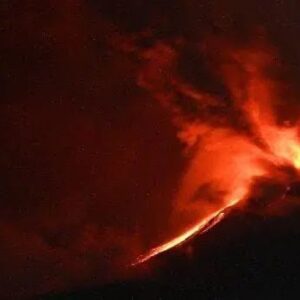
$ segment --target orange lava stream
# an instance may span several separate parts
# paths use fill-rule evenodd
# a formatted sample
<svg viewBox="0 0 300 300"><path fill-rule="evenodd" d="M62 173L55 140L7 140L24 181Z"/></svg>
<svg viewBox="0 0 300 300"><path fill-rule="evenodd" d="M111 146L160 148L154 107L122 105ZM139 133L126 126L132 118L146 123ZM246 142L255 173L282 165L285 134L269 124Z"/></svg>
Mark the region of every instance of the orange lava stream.
<svg viewBox="0 0 300 300"><path fill-rule="evenodd" d="M202 234L206 232L220 222L226 215L228 209L236 205L240 200L233 200L227 205L211 214L204 219L203 219L198 223L180 235L173 239L157 247L153 248L147 253L138 257L136 261L132 265L134 266L142 263L161 253L165 252L169 250L182 244L197 234Z"/></svg>

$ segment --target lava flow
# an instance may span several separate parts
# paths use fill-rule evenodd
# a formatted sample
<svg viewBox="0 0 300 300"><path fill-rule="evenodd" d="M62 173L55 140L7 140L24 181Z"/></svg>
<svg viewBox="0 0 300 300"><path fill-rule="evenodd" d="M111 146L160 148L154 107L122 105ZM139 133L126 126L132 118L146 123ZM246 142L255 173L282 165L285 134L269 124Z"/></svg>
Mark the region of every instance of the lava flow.
<svg viewBox="0 0 300 300"><path fill-rule="evenodd" d="M237 203L234 202L229 205L221 210L216 212L204 219L200 221L200 222L177 237L155 248L151 249L148 253L137 258L136 262L132 264L135 265L142 263L159 254L177 246L185 242L194 236L204 233L217 224L225 217L228 209Z"/></svg>
<svg viewBox="0 0 300 300"><path fill-rule="evenodd" d="M298 137L298 123L287 126L282 123L278 122L279 117L275 108L277 104L284 101L280 98L281 82L270 76L270 71L277 72L273 66L276 59L275 52L263 43L255 43L239 48L218 39L213 39L206 43L205 47L200 47L212 61L213 72L226 88L230 97L230 103L225 105L220 97L201 90L194 87L184 80L175 67L179 56L179 50L169 45L159 44L142 54L145 64L139 79L139 85L146 89L169 110L173 118L174 125L178 128L178 137L186 146L187 152L191 153L191 158L188 166L182 178L175 201L174 208L176 215L189 215L194 224L182 233L138 257L133 265L142 263L159 254L180 245L192 237L204 233L222 220L234 206L251 198L251 190L255 181L259 178L268 177L283 181L284 186L288 186L289 182L273 171L284 166L290 166L296 175L300 166L300 145ZM186 109L186 104L193 109Z"/></svg>

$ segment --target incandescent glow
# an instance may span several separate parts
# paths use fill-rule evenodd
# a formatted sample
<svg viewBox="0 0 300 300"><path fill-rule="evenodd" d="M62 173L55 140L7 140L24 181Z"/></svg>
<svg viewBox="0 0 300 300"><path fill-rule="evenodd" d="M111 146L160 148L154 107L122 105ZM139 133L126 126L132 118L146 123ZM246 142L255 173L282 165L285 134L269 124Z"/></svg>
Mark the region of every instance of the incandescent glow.
<svg viewBox="0 0 300 300"><path fill-rule="evenodd" d="M213 213L180 235L173 239L159 246L152 249L147 253L137 258L136 262L132 263L135 265L142 263L159 254L167 251L185 242L191 238L196 235L202 234L209 230L221 221L226 215L229 209L238 203L238 200L233 200L225 207Z"/></svg>
<svg viewBox="0 0 300 300"><path fill-rule="evenodd" d="M246 194L247 190L247 184L244 184L244 189L242 188L238 189L236 194L234 198L222 207L201 220L195 225L188 229L184 232L178 236L163 244L152 249L147 253L138 257L132 265L137 265L142 263L161 253L165 252L169 250L182 244L194 236L202 234L212 228L220 222L225 217L232 207L236 206L243 198ZM296 169L300 168L300 145L294 140L286 140L282 141L282 145L278 144L277 145L279 155L279 159L288 160ZM272 159L276 162L276 156ZM251 170L253 171L249 173L255 174L255 171Z"/></svg>
<svg viewBox="0 0 300 300"><path fill-rule="evenodd" d="M300 168L300 149L299 145L291 145L291 148L293 152L293 159L295 167L298 169Z"/></svg>
<svg viewBox="0 0 300 300"><path fill-rule="evenodd" d="M148 260L152 257L158 254L169 250L170 249L182 244L183 243L192 237L197 234L201 234L205 232L221 221L224 218L225 214L223 210L222 211L218 211L208 217L192 227L177 237L155 248L151 249L148 253L137 258L137 260L133 265L139 264L144 262Z"/></svg>
<svg viewBox="0 0 300 300"><path fill-rule="evenodd" d="M183 243L195 235L198 234L206 232L208 230L223 219L225 215L223 211L219 212L219 210L212 215L203 220L177 237L162 245L152 249L147 254L143 255L141 255L133 265L139 264L144 262L151 258L152 257L158 254L169 250Z"/></svg>
<svg viewBox="0 0 300 300"><path fill-rule="evenodd" d="M233 46L217 40L212 40L206 44L204 51L216 56L215 72L227 89L234 109L230 114L224 114L221 119L218 114L214 115L214 111L222 112L226 109L224 103L218 97L192 87L183 80L174 70L178 53L168 45L157 45L142 56L147 61L139 79L140 85L148 90L170 111L175 125L178 129L178 138L186 145L187 151L192 150L193 154L182 177L178 192L174 201L177 215L189 215L194 221L190 224L195 224L182 233L142 255L137 258L133 265L144 262L157 255L181 244L194 236L205 232L220 222L228 213L231 208L250 196L253 184L257 178L275 176L269 169L278 169L282 166L291 166L297 173L300 168L300 147L297 123L288 127L280 125L274 107L283 99L279 99L281 84L269 75L270 69L273 65L274 53L265 44L239 48ZM193 108L187 111L185 105L180 104L178 98ZM241 117L241 124L236 125L232 119ZM241 128L247 127L248 132L242 132ZM158 74L165 77L159 79ZM222 47L222 53L218 50Z"/></svg>

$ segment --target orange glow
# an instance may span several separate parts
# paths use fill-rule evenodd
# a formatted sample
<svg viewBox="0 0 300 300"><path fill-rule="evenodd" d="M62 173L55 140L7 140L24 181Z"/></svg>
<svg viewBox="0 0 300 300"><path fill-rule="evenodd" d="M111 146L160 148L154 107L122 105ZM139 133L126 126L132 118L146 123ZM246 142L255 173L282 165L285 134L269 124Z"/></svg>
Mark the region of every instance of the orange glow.
<svg viewBox="0 0 300 300"><path fill-rule="evenodd" d="M196 235L202 234L204 233L217 224L226 216L226 210L235 205L238 201L232 201L225 207L215 212L208 216L204 219L175 238L159 246L152 249L147 253L137 258L136 262L132 263L135 265L142 263L159 254L169 250L185 242L191 238Z"/></svg>
<svg viewBox="0 0 300 300"><path fill-rule="evenodd" d="M297 125L288 128L278 125L274 111L280 88L280 83L270 78L266 70L272 66L273 52L264 45L250 46L246 49L237 49L228 44L220 45L214 40L211 47L223 48L222 54L215 51L215 55L219 55L215 72L221 77L229 92L235 107L249 125L251 133L243 134L234 128L212 125L211 120L202 118L191 120L182 107L173 103L172 99L177 93L194 103L197 109L204 110L208 107L217 107L220 100L205 92L192 88L181 79L174 71L175 50L160 46L148 53L149 67L147 64L141 76L143 80L142 86L147 89L173 113L173 120L178 129L178 137L186 146L186 152L191 151L193 154L182 178L174 203L175 215L188 215L194 225L163 244L152 249L145 254L138 257L134 264L142 263L159 254L180 245L192 237L205 232L220 222L228 213L229 209L235 206L243 200L250 194L252 185L255 178L269 175L269 169L265 166L270 165L276 166L291 165L296 169L300 169L300 146ZM159 84L155 83L157 76L153 70L153 65L158 61L160 70L164 70L165 77ZM161 49L165 49L163 59L159 61L155 55L162 56ZM210 52L209 42L204 51ZM235 117L228 115L229 120ZM175 91L169 92L170 87Z"/></svg>
<svg viewBox="0 0 300 300"><path fill-rule="evenodd" d="M190 228L180 235L173 239L157 247L150 250L147 254L140 256L137 260L133 265L139 264L144 262L148 260L152 257L158 254L166 251L179 245L180 245L192 237L196 234L204 233L205 232L218 223L223 219L225 215L223 211L222 209L222 211L218 211L214 213L206 218L202 220L197 224ZM208 223L210 225L207 227Z"/></svg>

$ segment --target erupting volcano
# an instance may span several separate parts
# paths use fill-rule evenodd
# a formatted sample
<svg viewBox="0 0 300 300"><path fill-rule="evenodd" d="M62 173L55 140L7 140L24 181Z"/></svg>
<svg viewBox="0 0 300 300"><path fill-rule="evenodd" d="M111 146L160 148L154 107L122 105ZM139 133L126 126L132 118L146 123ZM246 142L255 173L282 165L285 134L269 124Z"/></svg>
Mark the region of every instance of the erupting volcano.
<svg viewBox="0 0 300 300"><path fill-rule="evenodd" d="M296 262L300 248L300 31L300 2L293 0L242 1L238 0L128 0L4 1L0 2L1 19L0 34L1 87L0 116L0 299L62 299L60 293L75 293L65 299L118 299L120 293L127 299L191 299L195 290L199 299L243 299L267 286L266 297L251 295L250 299L273 299L274 286L283 292L292 290L292 284L299 282L300 272ZM86 289L92 291L92 297L85 296ZM282 294L280 299L296 299L300 296L290 298Z"/></svg>
<svg viewBox="0 0 300 300"><path fill-rule="evenodd" d="M266 177L282 183L288 191L291 177L280 170L286 167L294 170L292 180L296 180L299 174L300 162L300 153L299 126L298 122L292 124L286 120L280 120L277 107L284 101L282 94L283 83L276 79L279 67L276 51L267 45L264 38L239 47L218 38L212 38L198 48L211 60L209 65L215 77L219 79L229 92L227 102L214 95L204 92L191 86L176 73L177 49L165 44L158 44L153 48L142 54L145 64L139 78L139 84L150 91L169 111L175 125L179 130L178 136L182 142L186 144L186 151L191 156L189 165L182 179L175 203L177 213L192 215L192 219L198 218L198 221L176 236L138 257L133 265L142 263L157 255L180 245L194 236L204 233L225 218L233 207L250 205L253 200L252 189L256 181ZM235 109L227 109L231 104ZM190 110L185 109L189 106Z"/></svg>

